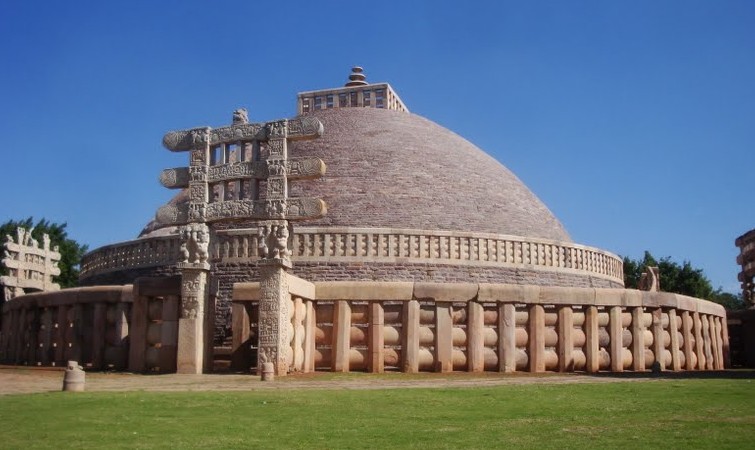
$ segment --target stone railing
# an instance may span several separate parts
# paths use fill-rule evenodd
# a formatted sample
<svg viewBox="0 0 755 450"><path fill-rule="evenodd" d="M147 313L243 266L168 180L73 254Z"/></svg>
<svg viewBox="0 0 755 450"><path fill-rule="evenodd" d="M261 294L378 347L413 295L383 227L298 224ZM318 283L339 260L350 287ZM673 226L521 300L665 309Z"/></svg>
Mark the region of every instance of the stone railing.
<svg viewBox="0 0 755 450"><path fill-rule="evenodd" d="M722 306L703 300L675 294L618 289L548 287L529 285L421 283L404 282L304 282L312 287L291 289L291 360L301 360L300 370L306 372L316 370L381 372L388 369L410 372L427 371L445 372L454 371L560 371L611 372L658 370L720 370L728 365L729 344L725 310ZM233 346L234 364L237 369L248 370L256 365L257 320L259 307L259 283L236 283L233 297ZM300 286L303 281L297 279L290 286Z"/></svg>
<svg viewBox="0 0 755 450"><path fill-rule="evenodd" d="M618 256L596 248L548 240L491 234L379 228L318 228L296 227L292 238L293 262L328 262L425 263L496 267L526 268L599 277L623 286L623 262ZM107 272L175 264L179 257L180 240L176 235L134 240L102 247L85 255L81 264L81 279ZM218 230L211 249L211 256L214 262L246 262L258 259L257 229Z"/></svg>
<svg viewBox="0 0 755 450"><path fill-rule="evenodd" d="M372 262L429 263L458 265L522 267L603 277L623 286L623 264L621 258L602 250L585 246L548 240L489 234L397 229L339 228L301 228L295 228L292 241L293 253L292 260L302 262ZM213 260L232 262L257 258L257 241L256 230L246 230L219 231L212 252Z"/></svg>
<svg viewBox="0 0 755 450"><path fill-rule="evenodd" d="M2 327L0 331L0 362L7 364L39 366L65 366L67 360L77 360L84 368L125 370L128 357L128 342L130 315L132 300L132 286L123 286L103 286L66 289L61 291L29 294L17 297L2 305Z"/></svg>
<svg viewBox="0 0 755 450"><path fill-rule="evenodd" d="M85 279L98 274L115 271L175 264L179 259L180 241L178 235L133 240L101 247L88 253L82 258L81 265L80 279Z"/></svg>

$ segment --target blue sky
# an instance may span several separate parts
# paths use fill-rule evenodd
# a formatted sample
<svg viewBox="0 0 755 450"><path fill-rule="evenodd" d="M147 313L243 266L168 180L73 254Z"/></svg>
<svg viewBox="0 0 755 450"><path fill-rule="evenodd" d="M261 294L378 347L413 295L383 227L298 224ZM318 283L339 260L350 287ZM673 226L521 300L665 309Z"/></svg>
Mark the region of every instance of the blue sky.
<svg viewBox="0 0 755 450"><path fill-rule="evenodd" d="M369 80L390 82L411 110L453 130L490 153L520 177L553 211L577 242L637 258L646 250L703 268L715 286L738 293L735 238L755 226L753 174L755 147L755 1L522 1L244 2L226 1L32 2L0 0L0 126L5 185L0 220L33 216L68 222L70 236L93 247L133 238L172 193L156 181L162 168L185 165L185 158L161 148L161 136L170 129L226 125L233 109L245 105L256 122L294 116L296 92L343 85L352 65L363 65Z"/></svg>

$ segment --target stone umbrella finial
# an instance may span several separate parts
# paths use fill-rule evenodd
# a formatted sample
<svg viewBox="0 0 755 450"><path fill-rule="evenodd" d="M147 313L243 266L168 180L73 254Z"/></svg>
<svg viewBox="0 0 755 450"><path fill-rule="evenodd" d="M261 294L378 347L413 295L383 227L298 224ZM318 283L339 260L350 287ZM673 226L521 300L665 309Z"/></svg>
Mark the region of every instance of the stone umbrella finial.
<svg viewBox="0 0 755 450"><path fill-rule="evenodd" d="M366 82L366 77L363 72L363 68L359 66L355 66L352 68L352 72L349 76L349 81L345 85L346 87L367 85L370 84Z"/></svg>

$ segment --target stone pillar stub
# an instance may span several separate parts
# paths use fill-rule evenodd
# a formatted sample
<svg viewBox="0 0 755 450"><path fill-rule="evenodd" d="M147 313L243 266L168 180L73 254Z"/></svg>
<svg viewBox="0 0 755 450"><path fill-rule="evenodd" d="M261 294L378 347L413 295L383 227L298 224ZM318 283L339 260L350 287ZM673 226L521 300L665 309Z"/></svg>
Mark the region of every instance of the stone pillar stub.
<svg viewBox="0 0 755 450"><path fill-rule="evenodd" d="M259 331L258 368L261 368L263 363L270 362L275 365L275 374L280 376L288 374L288 353L290 349L288 332L289 328L288 324L290 296L286 266L279 261L273 260L261 260L259 264L260 276Z"/></svg>

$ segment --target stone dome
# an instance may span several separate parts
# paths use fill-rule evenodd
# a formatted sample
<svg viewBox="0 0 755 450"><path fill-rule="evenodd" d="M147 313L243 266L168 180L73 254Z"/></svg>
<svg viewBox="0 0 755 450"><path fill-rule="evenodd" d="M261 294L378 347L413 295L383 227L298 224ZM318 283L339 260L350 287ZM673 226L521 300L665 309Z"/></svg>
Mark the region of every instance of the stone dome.
<svg viewBox="0 0 755 450"><path fill-rule="evenodd" d="M542 202L507 168L464 138L425 118L411 113L372 108L341 108L309 112L324 124L323 136L314 140L292 142L289 147L289 157L319 157L327 164L327 172L323 178L316 180L298 180L290 183L290 196L322 197L328 205L328 213L320 219L298 223L304 226L397 228L491 233L572 242L565 229ZM160 230L152 221L141 234L154 236L168 230ZM170 203L182 203L189 199L182 191Z"/></svg>
<svg viewBox="0 0 755 450"><path fill-rule="evenodd" d="M328 213L323 218L301 224L309 226L379 227L495 233L572 242L564 228L543 203L506 167L465 139L429 120L414 114L374 108L341 108L311 112L324 124L324 135L316 140L295 142L289 147L292 157L317 156L328 165L326 175L318 180L293 182L290 187L292 196L322 197L328 205Z"/></svg>

